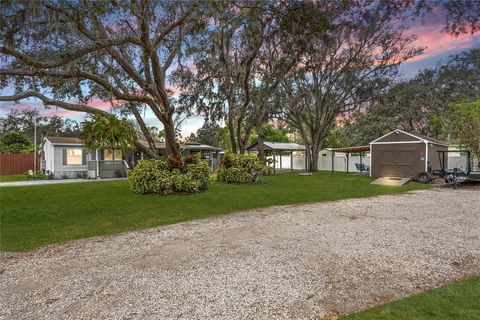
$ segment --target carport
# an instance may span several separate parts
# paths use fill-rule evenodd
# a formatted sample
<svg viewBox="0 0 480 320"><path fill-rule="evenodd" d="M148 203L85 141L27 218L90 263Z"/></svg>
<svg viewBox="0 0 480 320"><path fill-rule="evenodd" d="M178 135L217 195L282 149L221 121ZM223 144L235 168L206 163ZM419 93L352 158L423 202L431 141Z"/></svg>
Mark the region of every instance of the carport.
<svg viewBox="0 0 480 320"><path fill-rule="evenodd" d="M363 163L362 158L363 160L363 152L367 152L370 151L370 146L353 146L355 147L335 148L327 148L325 149L331 152L332 162L332 167L331 171L334 172L335 170L334 160L335 158L335 153L342 153L346 154L346 158L347 162L346 167L346 171L348 174L349 170L349 159L351 154L353 153L357 154L357 152L360 156L360 162L361 166Z"/></svg>
<svg viewBox="0 0 480 320"><path fill-rule="evenodd" d="M280 169L282 169L282 158L281 153L286 152L290 153L290 169L293 173L293 152L299 151L302 152L306 152L305 146L296 143L292 143L272 142L266 141L263 143L263 147L266 157L270 153L273 157L274 162L273 166L274 174L276 171L276 156L279 155L279 159ZM259 144L257 143L253 144L249 147L247 149L248 152L258 152L258 148ZM305 157L305 165L304 169L307 170L307 157Z"/></svg>

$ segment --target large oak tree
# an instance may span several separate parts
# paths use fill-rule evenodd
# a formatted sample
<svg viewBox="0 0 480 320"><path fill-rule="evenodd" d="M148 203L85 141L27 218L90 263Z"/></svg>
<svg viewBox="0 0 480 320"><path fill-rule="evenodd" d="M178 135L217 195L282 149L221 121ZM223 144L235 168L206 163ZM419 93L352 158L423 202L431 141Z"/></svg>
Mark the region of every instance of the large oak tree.
<svg viewBox="0 0 480 320"><path fill-rule="evenodd" d="M148 143L149 148L138 142L136 146L155 158L154 141L141 115L142 108L149 108L164 127L167 151L177 156L180 152L176 141L173 118L176 108L173 102L174 90L169 87L169 75L181 62L184 46L198 30L206 26L200 3L193 1L182 1L181 5L175 1L132 0L128 1L79 1L69 0L49 1L7 1L2 8L0 35L0 52L3 62L0 71L1 89L15 83L14 95L0 97L0 101L14 101L34 97L41 100L45 105L92 114L105 114L105 111L88 104L92 98L102 99L130 114L136 121Z"/></svg>
<svg viewBox="0 0 480 320"><path fill-rule="evenodd" d="M245 153L252 132L255 128L262 140L262 126L268 119L269 104L273 95L284 78L299 61L301 56L310 43L311 38L323 34L327 30L331 19L336 18L330 14L335 6L324 3L324 11L312 11L313 2L301 2L267 1L258 0L227 2L213 17L208 30L196 44L191 56L193 67L185 68L177 73L177 79L181 82L184 89L181 100L188 110L195 109L210 121L224 120L229 130L231 146L234 152ZM263 155L260 149L259 155L261 159Z"/></svg>
<svg viewBox="0 0 480 320"><path fill-rule="evenodd" d="M283 82L278 94L278 116L299 131L309 150L309 170L317 171L319 152L323 146L324 141L337 118L359 109L380 94L395 76L400 63L418 54L420 50L412 46L414 37L404 35L401 24L412 3L391 1L375 2L351 2L346 6L338 6L337 18L333 20L331 29L327 31L325 36L313 40L311 48L302 57L301 61ZM325 4L321 3L314 8L322 11Z"/></svg>

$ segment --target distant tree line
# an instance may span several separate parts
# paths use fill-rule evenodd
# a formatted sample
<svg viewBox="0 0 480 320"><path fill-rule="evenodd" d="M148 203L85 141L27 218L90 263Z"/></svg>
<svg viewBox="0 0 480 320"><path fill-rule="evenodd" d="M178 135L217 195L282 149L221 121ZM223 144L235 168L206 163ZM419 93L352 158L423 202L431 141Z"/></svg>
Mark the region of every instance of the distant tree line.
<svg viewBox="0 0 480 320"><path fill-rule="evenodd" d="M442 140L454 140L456 131L449 125L451 114L450 109L452 104L480 101L480 49L473 49L451 56L445 63L432 68L422 70L412 79L395 82L387 90L365 109L357 111L338 123L330 132L328 146L332 147L341 146L365 145L382 135L396 128L411 132L415 132ZM463 122L467 123L469 119L466 112ZM475 135L480 138L480 127ZM461 123L458 118L455 122L460 126ZM475 113L471 113L472 118Z"/></svg>
<svg viewBox="0 0 480 320"><path fill-rule="evenodd" d="M405 32L405 20L426 15L438 5L448 10L445 31L455 34L478 31L480 5L475 1L320 1L313 0L295 1L266 0L210 1L184 0L179 6L177 1L134 0L130 1L65 1L5 1L1 8L0 49L0 89L14 87L13 95L0 97L0 101L17 101L28 98L37 98L46 105L95 115L101 124L109 113L90 104L93 98L109 103L116 114L133 119L135 128L140 132L134 145L152 158L157 158L155 141L160 133L166 143L167 152L174 156L180 155L177 124L190 115L201 115L210 123L226 123L228 143L233 152L244 153L254 135L260 143L266 139L265 125L281 121L297 133L308 147L309 169L317 170L318 151L324 146L336 122L359 111L373 110L390 103L404 109L404 103L392 98L404 95L415 83L392 87L401 63L421 53L422 49L414 45L415 37ZM142 114L148 108L163 125L163 130L157 134L146 124ZM421 85L431 77L425 73L426 79L416 79ZM259 158L264 159L264 151L259 147ZM392 92L390 102L387 92ZM385 102L378 102L380 96Z"/></svg>
<svg viewBox="0 0 480 320"><path fill-rule="evenodd" d="M81 131L81 124L73 120L54 115L55 116L43 116L36 110L24 110L20 111L13 109L0 118L0 136L12 131L23 134L29 139L30 143L33 143L34 139L34 128L36 125L37 137L36 144L40 145L43 138L47 136L59 136L72 137L79 136Z"/></svg>

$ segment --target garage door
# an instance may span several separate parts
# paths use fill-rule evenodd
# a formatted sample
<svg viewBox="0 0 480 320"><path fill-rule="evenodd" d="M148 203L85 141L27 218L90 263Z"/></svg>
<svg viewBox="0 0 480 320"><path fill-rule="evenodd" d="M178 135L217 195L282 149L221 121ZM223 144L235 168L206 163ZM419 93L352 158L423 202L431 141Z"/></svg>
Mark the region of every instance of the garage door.
<svg viewBox="0 0 480 320"><path fill-rule="evenodd" d="M416 173L416 149L411 149L398 150L394 149L385 149L380 151L381 171L379 176L408 177L413 177Z"/></svg>
<svg viewBox="0 0 480 320"><path fill-rule="evenodd" d="M416 149L412 149L408 150L402 150L397 152L397 156L398 176L405 177L414 177L416 174L416 159L415 155L416 153Z"/></svg>

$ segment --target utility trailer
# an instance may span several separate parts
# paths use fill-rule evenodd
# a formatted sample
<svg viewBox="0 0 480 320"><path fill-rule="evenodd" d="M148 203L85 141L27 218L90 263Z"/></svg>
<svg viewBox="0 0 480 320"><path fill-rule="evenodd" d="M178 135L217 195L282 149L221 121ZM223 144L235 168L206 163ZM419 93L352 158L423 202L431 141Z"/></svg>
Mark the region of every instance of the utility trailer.
<svg viewBox="0 0 480 320"><path fill-rule="evenodd" d="M453 185L456 190L459 182L468 181L480 181L480 170L474 170L474 158L469 150L443 150L438 152L439 160L441 169L432 171L433 177L440 177L444 179L446 183ZM466 158L466 166L465 170L458 168L448 169L448 153L454 153L465 154Z"/></svg>

